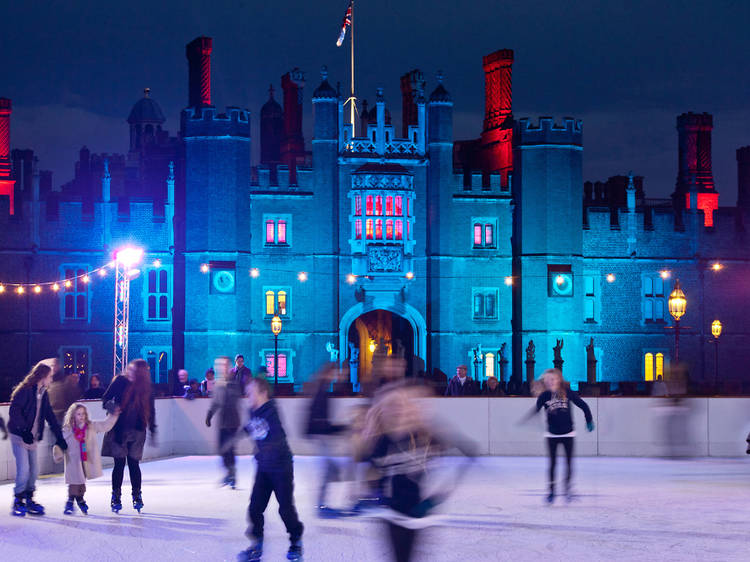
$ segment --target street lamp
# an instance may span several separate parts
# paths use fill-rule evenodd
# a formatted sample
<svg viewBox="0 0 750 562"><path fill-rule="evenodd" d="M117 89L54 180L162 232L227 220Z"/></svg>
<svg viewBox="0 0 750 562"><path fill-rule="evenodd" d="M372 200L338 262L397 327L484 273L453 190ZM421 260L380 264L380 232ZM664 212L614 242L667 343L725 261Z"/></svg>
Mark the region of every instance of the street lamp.
<svg viewBox="0 0 750 562"><path fill-rule="evenodd" d="M281 332L282 326L282 321L277 312L273 317L271 321L271 330L274 336L274 387L276 387L278 382L278 337Z"/></svg>
<svg viewBox="0 0 750 562"><path fill-rule="evenodd" d="M675 364L679 364L679 338L680 320L686 311L686 306L687 302L685 294L682 290L680 284L679 279L677 279L673 289L668 298L668 308L671 315L675 321Z"/></svg>
<svg viewBox="0 0 750 562"><path fill-rule="evenodd" d="M716 385L718 378L719 358L718 349L719 337L722 331L722 323L717 319L712 322L711 327L711 332L713 336L713 342L715 346L715 364L714 381L714 385Z"/></svg>

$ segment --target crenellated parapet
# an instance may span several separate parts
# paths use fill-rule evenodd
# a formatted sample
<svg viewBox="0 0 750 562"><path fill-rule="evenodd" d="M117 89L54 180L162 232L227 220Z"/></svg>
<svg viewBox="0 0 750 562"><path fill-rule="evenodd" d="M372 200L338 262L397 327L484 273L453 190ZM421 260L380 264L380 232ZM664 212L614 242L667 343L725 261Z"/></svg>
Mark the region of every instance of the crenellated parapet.
<svg viewBox="0 0 750 562"><path fill-rule="evenodd" d="M516 121L514 129L514 146L549 145L564 145L582 147L583 141L582 120L569 117L563 118L562 123L556 123L553 117L540 117L536 124L528 118L522 118Z"/></svg>
<svg viewBox="0 0 750 562"><path fill-rule="evenodd" d="M225 113L217 113L216 107L208 107L191 107L184 109L181 116L182 131L184 139L197 138L221 137L250 139L250 111L232 106L227 107Z"/></svg>

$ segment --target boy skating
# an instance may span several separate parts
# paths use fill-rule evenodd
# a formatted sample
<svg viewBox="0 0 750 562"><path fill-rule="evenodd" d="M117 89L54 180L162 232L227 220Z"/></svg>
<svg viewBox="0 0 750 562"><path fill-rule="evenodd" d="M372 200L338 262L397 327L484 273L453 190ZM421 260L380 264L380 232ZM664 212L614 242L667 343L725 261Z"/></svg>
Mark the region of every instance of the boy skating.
<svg viewBox="0 0 750 562"><path fill-rule="evenodd" d="M301 560L303 526L298 517L293 498L293 468L292 455L274 401L271 397L271 387L266 379L256 377L251 379L247 387L247 395L250 408L250 420L245 427L245 431L255 440L257 450L255 455L257 466L255 481L252 491L248 511L250 525L246 533L252 542L250 547L238 555L238 560L253 562L261 559L263 548L264 513L273 491L279 504L279 513L290 536L290 545L287 555L288 560Z"/></svg>

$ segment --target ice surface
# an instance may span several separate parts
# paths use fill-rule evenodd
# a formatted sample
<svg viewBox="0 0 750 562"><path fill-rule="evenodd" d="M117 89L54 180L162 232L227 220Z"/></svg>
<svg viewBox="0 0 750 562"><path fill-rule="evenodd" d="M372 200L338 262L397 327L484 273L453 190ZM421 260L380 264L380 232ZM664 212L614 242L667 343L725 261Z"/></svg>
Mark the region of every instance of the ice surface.
<svg viewBox="0 0 750 562"><path fill-rule="evenodd" d="M750 460L707 459L683 461L651 459L576 458L576 488L581 498L568 506L561 500L551 507L544 506L546 458L493 457L479 459L443 506L443 525L423 531L414 559L436 561L516 560L750 560L750 536L747 528L750 511ZM36 499L47 508L47 515L39 518L9 516L13 485L0 485L0 498L7 506L0 515L0 550L3 560L75 560L79 562L119 560L234 560L237 552L246 547L245 514L254 468L251 457L239 459L239 491L218 488L221 471L215 457L183 457L143 463L145 508L141 516L132 511L127 473L123 493L124 509L118 516L109 512L109 469L101 479L90 482L86 496L91 515L63 516L66 488L60 475L40 480ZM306 561L390 561L389 547L384 540L382 522L359 519L322 520L315 517L313 508L318 472L317 458L297 457L295 463L297 505L306 528L304 539ZM273 498L266 513L266 561L284 561L288 541ZM343 496L340 484L333 494ZM439 470L443 480L450 474Z"/></svg>

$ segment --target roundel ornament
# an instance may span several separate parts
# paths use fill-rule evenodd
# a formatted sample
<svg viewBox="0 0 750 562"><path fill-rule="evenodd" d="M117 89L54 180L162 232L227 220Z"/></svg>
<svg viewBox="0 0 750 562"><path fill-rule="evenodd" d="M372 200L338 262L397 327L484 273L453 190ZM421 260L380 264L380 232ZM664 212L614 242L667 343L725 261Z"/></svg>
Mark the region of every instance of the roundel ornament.
<svg viewBox="0 0 750 562"><path fill-rule="evenodd" d="M212 283L214 290L220 293L230 293L234 292L235 284L235 277L233 272L226 270L219 270L214 273Z"/></svg>
<svg viewBox="0 0 750 562"><path fill-rule="evenodd" d="M552 290L555 295L562 296L571 296L573 293L573 281L571 273L557 273L554 277L552 285Z"/></svg>

